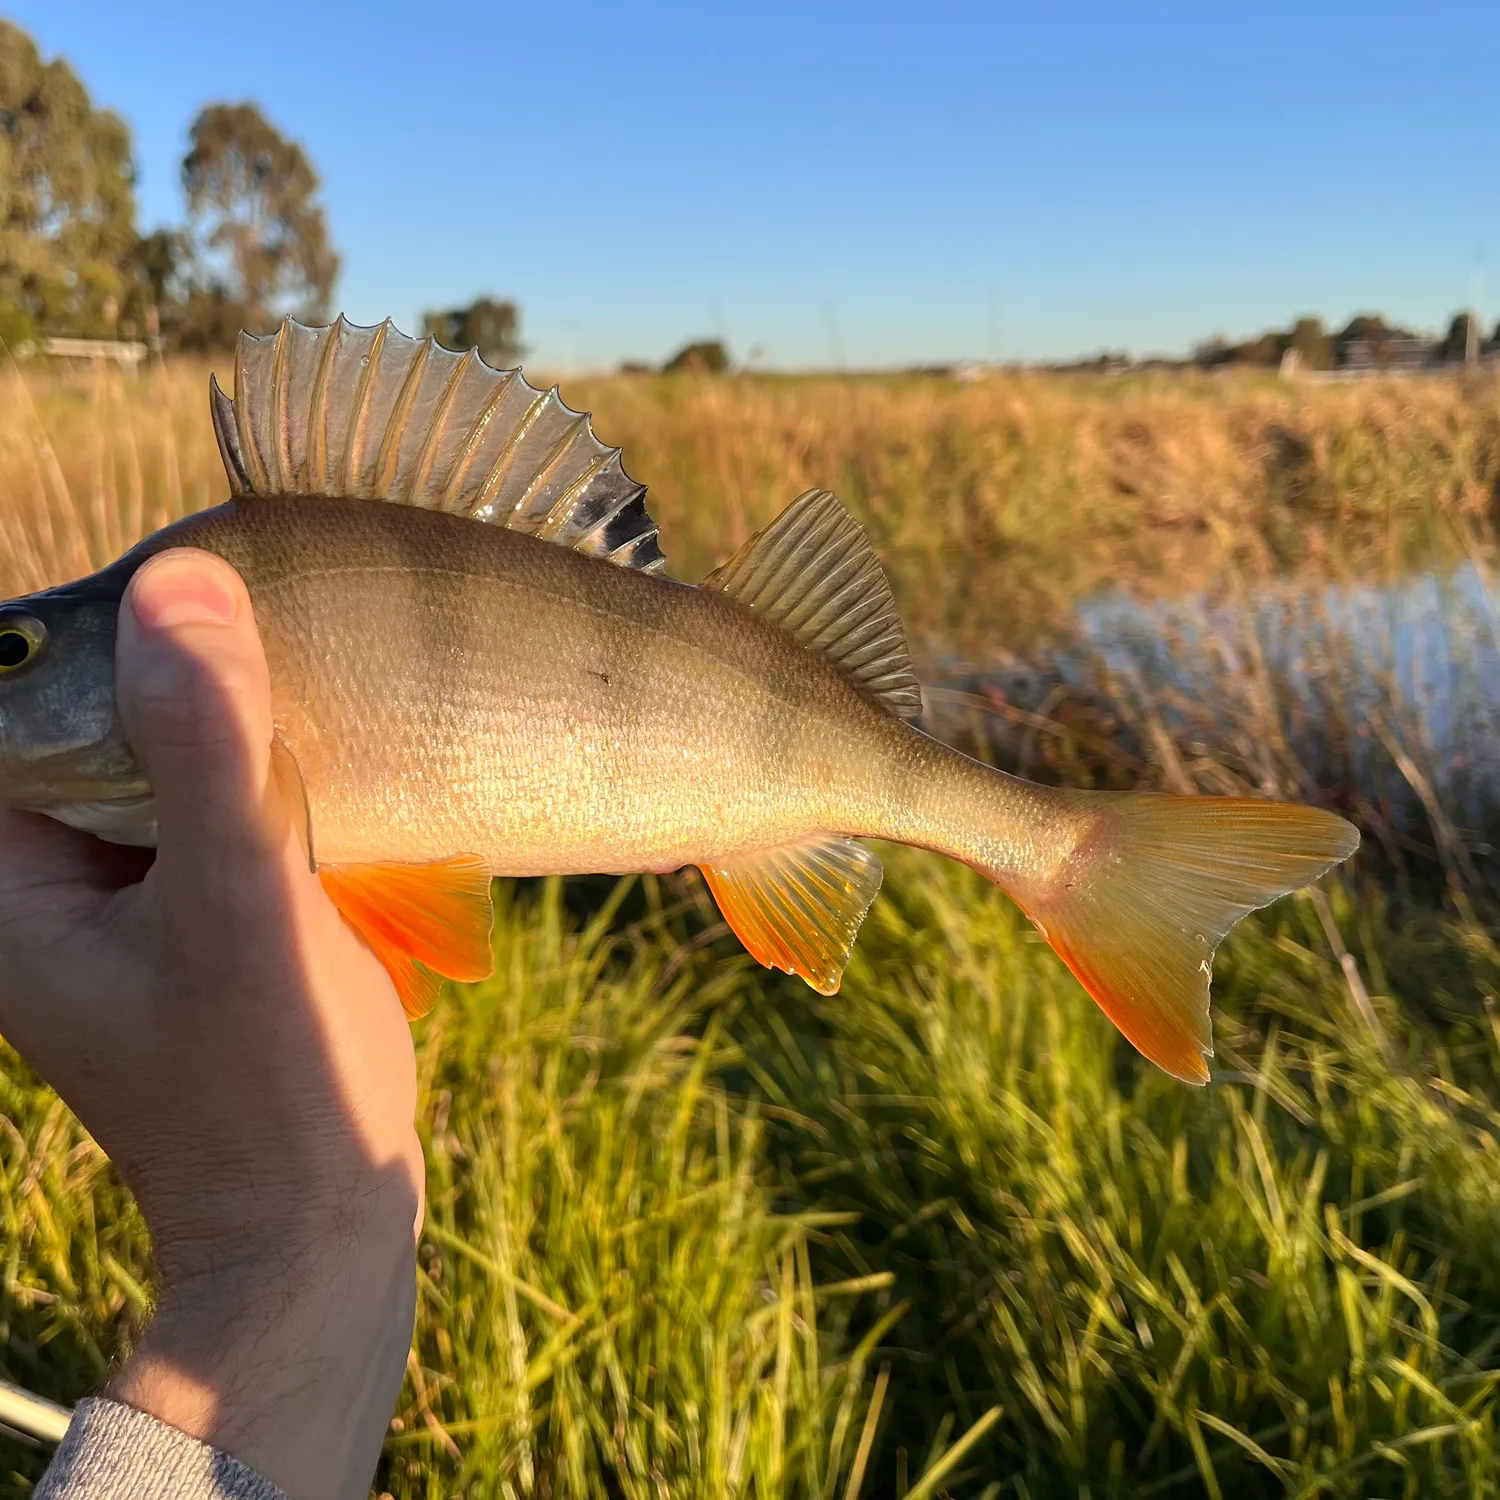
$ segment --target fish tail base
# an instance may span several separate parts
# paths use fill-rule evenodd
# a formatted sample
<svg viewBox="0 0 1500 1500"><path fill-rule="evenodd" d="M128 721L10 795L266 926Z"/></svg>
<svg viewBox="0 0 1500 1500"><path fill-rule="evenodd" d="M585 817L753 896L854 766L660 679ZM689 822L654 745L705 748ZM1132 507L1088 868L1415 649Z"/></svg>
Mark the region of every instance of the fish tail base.
<svg viewBox="0 0 1500 1500"><path fill-rule="evenodd" d="M1142 1054L1174 1077L1206 1084L1213 1051L1209 993L1213 953L1232 926L1247 913L1309 883L1355 851L1359 835L1348 821L1321 809L1256 799L1074 792L1065 795L1062 806L1072 828L1083 829L1067 858L1045 879L1018 885L986 870L1005 886L1112 1021Z"/></svg>

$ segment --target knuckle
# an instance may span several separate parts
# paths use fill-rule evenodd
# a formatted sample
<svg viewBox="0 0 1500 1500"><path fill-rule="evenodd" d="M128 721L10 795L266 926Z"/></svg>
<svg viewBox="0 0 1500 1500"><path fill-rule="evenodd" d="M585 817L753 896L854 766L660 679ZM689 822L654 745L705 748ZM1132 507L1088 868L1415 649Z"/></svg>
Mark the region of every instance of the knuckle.
<svg viewBox="0 0 1500 1500"><path fill-rule="evenodd" d="M131 698L131 719L139 737L153 748L211 749L224 747L235 738L228 703L221 694L204 690L208 686L189 671L174 668L150 673L135 685Z"/></svg>
<svg viewBox="0 0 1500 1500"><path fill-rule="evenodd" d="M245 740L247 710L254 700L255 685L251 674L242 664L223 658L210 663L185 651L154 653L155 659L141 665L128 684L122 684L122 709L139 750L193 750L203 752L225 751Z"/></svg>

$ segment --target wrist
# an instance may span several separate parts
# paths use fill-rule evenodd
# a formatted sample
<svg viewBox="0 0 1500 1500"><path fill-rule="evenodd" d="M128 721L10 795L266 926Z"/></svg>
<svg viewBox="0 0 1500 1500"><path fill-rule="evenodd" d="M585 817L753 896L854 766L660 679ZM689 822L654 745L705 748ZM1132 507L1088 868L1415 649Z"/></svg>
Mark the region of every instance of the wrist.
<svg viewBox="0 0 1500 1500"><path fill-rule="evenodd" d="M294 1500L364 1495L405 1370L415 1311L415 1229L410 1198L385 1204L358 1227L314 1239L266 1239L237 1246L232 1259L215 1259L203 1245L164 1257L158 1312L107 1394L227 1453L269 1477Z"/></svg>

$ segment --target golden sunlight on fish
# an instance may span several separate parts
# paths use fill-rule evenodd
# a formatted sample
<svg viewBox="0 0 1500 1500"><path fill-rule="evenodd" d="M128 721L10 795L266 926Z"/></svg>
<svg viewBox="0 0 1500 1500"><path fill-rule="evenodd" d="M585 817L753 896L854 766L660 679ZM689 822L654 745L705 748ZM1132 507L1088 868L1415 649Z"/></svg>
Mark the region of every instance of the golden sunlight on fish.
<svg viewBox="0 0 1500 1500"><path fill-rule="evenodd" d="M1208 1079L1210 958L1242 915L1314 879L1357 847L1356 830L1328 811L1259 800L1081 792L1044 788L981 766L909 725L922 706L891 590L863 530L829 492L808 492L695 588L668 579L643 492L580 416L521 377L381 328L340 323L325 328L285 324L273 339L240 338L233 401L212 385L212 414L232 493L227 503L166 527L93 576L0 606L0 797L119 842L155 843L151 792L121 733L112 696L115 619L124 586L146 556L175 545L209 549L245 577L272 670L276 774L306 830L309 852L332 899L382 959L413 1016L430 1006L442 976L473 980L490 973L490 876L701 868L727 922L755 958L833 994L882 874L863 837L921 845L969 863L1013 896L1120 1029L1148 1058L1185 1081Z"/></svg>

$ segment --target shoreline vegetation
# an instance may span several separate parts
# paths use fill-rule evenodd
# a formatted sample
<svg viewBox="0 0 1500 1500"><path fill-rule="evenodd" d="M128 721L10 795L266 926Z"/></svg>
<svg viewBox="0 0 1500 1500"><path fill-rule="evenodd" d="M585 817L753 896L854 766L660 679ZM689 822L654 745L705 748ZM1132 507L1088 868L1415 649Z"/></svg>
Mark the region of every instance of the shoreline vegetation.
<svg viewBox="0 0 1500 1500"><path fill-rule="evenodd" d="M918 654L930 729L1007 768L1065 783L1276 795L1329 804L1360 822L1366 844L1350 867L1237 927L1215 962L1216 1076L1202 1092L1177 1085L1137 1058L1001 893L967 870L915 851L882 849L889 870L838 996L825 999L744 957L693 875L498 884L495 979L451 990L418 1032L429 1199L413 1360L378 1482L392 1496L1197 1497L1500 1496L1500 947L1496 947L1495 572L1500 486L1500 379L1375 379L1331 385L1232 375L905 377L619 376L564 383L650 494L672 574L695 581L805 488L834 488L872 531ZM77 576L165 521L226 493L206 411L207 363L180 361L124 378L0 371L0 597ZM9 1051L0 1050L0 1375L62 1401L87 1393L150 1307L147 1248L136 1211L66 1111ZM43 1457L0 1436L0 1495L24 1495ZM1415 615L1375 606L1427 580L1434 590Z"/></svg>
<svg viewBox="0 0 1500 1500"><path fill-rule="evenodd" d="M1155 593L1218 592L1292 574L1327 581L1386 581L1492 552L1500 469L1500 377L1374 378L1344 385L1286 382L1262 373L1125 375L1000 374L966 383L939 376L592 376L564 382L564 400L591 414L600 440L622 446L627 470L648 485L673 575L694 582L807 487L833 488L868 527L887 564L914 641L956 648L1032 641L1091 589L1111 584ZM80 559L65 540L81 533L95 562L112 557L130 534L224 498L222 470L206 418L208 373L232 389L232 358L175 360L127 380L113 370L51 372L0 361L0 464L10 531L42 540L35 565L24 547L0 559L0 590Z"/></svg>

